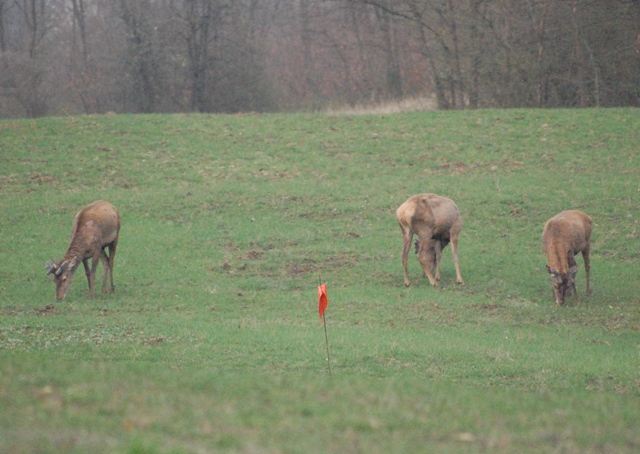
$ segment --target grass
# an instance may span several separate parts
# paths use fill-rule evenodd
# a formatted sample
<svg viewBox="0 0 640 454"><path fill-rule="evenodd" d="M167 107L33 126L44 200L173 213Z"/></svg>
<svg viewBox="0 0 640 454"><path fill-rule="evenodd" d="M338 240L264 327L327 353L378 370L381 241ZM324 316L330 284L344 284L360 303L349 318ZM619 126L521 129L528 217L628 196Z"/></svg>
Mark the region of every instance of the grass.
<svg viewBox="0 0 640 454"><path fill-rule="evenodd" d="M93 116L0 122L0 445L0 451L15 452L516 452L634 452L640 449L637 420L640 410L638 240L638 190L640 119L634 109L498 110L405 113L392 115L199 115ZM44 262L64 255L75 211L99 197L111 201L121 212L122 228L114 275L117 292L89 299L83 274L77 274L66 300L56 304L53 285L45 276ZM409 195L429 191L454 198L466 222L460 238L460 262L466 286L457 286L449 249L444 253L442 287L434 290L420 277L418 261L410 257L411 288L404 288L400 261L401 237L393 212ZM544 222L560 210L580 208L594 218L592 265L593 295L559 308L554 303L539 240ZM316 289L319 272L328 286L332 377L327 376L324 334L317 318ZM578 290L584 291L583 265L579 258Z"/></svg>

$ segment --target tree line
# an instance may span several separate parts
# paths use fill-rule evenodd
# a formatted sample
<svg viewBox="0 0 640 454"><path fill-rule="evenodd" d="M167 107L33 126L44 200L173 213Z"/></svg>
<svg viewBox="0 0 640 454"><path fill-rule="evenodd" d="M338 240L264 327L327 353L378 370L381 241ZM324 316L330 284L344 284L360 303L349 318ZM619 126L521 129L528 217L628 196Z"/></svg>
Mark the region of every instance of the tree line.
<svg viewBox="0 0 640 454"><path fill-rule="evenodd" d="M432 98L436 108L640 106L640 0L350 0L0 0L0 118L91 113L298 111L420 97Z"/></svg>

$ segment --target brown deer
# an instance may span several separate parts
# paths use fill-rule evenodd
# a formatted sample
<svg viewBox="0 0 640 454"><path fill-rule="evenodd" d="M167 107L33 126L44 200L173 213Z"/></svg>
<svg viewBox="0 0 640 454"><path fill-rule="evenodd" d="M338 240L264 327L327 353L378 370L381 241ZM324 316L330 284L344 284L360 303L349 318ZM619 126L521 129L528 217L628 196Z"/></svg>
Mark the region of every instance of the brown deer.
<svg viewBox="0 0 640 454"><path fill-rule="evenodd" d="M414 233L419 237L415 244L416 254L425 274L432 286L437 286L440 279L440 263L442 251L450 242L458 284L464 284L460 271L457 252L458 236L462 228L462 221L456 205L451 199L438 195L425 193L412 196L397 209L396 216L401 228L404 242L402 254L402 261L405 286L410 286L411 282L408 276L407 265L408 255Z"/></svg>
<svg viewBox="0 0 640 454"><path fill-rule="evenodd" d="M573 288L577 301L580 302L575 283L575 279L578 269L575 259L576 254L581 253L584 261L586 274L586 294L591 295L590 282L590 238L592 230L592 219L584 213L578 210L570 210L561 212L547 221L543 230L542 239L543 246L547 259L547 270L552 276L553 293L558 305L563 305L566 297L571 295L571 288Z"/></svg>
<svg viewBox="0 0 640 454"><path fill-rule="evenodd" d="M102 292L114 291L113 278L113 267L120 226L120 219L119 214L115 207L106 201L96 201L85 207L75 215L70 244L64 257L58 262L54 261L46 263L47 275L52 274L56 287L56 300L60 301L65 298L76 270L82 261L89 286L89 297L94 298L94 285L97 266L99 261L103 262L104 271ZM88 258L92 258L92 266L89 270ZM107 290L107 281L110 277L110 290ZM107 257L105 250L108 246L110 255Z"/></svg>

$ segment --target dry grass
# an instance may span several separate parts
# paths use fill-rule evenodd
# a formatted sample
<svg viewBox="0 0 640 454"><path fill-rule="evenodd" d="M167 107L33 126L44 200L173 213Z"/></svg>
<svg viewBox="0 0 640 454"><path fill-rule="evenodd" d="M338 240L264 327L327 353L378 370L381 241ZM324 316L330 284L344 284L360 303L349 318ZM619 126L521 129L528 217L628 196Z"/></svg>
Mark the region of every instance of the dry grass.
<svg viewBox="0 0 640 454"><path fill-rule="evenodd" d="M371 102L367 103L360 103L353 106L345 106L329 108L324 112L331 115L355 115L378 114L388 114L437 110L437 103L434 96L424 97L407 98L399 100Z"/></svg>

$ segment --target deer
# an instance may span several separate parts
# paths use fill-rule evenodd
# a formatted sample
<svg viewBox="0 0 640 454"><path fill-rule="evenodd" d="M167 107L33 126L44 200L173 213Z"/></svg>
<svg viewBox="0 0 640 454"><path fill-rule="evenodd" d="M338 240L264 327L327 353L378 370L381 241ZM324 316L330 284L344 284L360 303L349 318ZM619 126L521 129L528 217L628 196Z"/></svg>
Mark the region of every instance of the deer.
<svg viewBox="0 0 640 454"><path fill-rule="evenodd" d="M586 276L586 294L591 295L590 280L590 239L592 231L592 219L586 214L578 210L569 210L561 212L550 219L545 224L542 236L542 242L547 261L546 271L552 275L553 292L557 305L564 305L566 297L570 296L573 288L577 302L580 302L575 282L578 267L575 258L576 254L581 253L584 261Z"/></svg>
<svg viewBox="0 0 640 454"><path fill-rule="evenodd" d="M62 301L66 296L73 278L74 274L81 262L84 266L86 276L88 281L90 298L95 298L94 286L96 271L99 261L103 263L104 273L102 287L102 293L114 292L113 275L113 268L120 227L120 215L114 206L108 202L100 200L87 205L76 214L73 225L70 243L64 257L58 262L54 260L46 263L47 275L51 275L56 285L56 301ZM110 289L106 289L108 277L110 281ZM93 262L89 269L89 261L90 257ZM105 250L108 246L109 252L108 257Z"/></svg>
<svg viewBox="0 0 640 454"><path fill-rule="evenodd" d="M415 243L415 250L425 275L433 287L437 287L441 278L440 270L441 252L450 242L456 272L457 284L464 284L460 270L458 258L458 237L462 227L462 219L459 214L456 204L449 198L434 194L424 193L412 196L403 203L396 211L396 216L402 232L403 239L402 262L404 274L404 283L408 288L411 284L407 268L408 255L414 233L418 238Z"/></svg>

